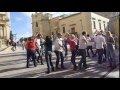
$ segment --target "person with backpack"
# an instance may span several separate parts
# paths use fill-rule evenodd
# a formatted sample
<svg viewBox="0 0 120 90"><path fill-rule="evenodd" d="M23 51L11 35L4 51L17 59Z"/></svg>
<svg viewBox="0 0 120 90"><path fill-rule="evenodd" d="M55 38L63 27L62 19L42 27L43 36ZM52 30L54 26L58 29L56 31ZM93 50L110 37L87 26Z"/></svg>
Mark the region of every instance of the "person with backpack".
<svg viewBox="0 0 120 90"><path fill-rule="evenodd" d="M33 64L34 62L34 67L38 66L37 65L35 58L36 54L35 55L36 49L36 43L33 37L29 37L27 43L26 42L27 55L27 63L26 67L29 68L30 59L32 58Z"/></svg>

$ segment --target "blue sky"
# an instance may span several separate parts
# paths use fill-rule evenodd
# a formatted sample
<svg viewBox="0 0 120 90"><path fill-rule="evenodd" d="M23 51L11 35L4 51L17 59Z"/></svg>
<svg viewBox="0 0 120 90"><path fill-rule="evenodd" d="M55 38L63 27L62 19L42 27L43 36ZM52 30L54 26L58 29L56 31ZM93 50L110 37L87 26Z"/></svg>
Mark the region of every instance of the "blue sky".
<svg viewBox="0 0 120 90"><path fill-rule="evenodd" d="M10 13L11 17L11 29L13 33L13 34L17 34L17 40L21 37L27 37L32 35L32 28L31 21L32 23L31 18L31 14L35 12L12 12ZM49 13L53 14L53 16L58 16L64 14L72 14L77 12L46 12ZM45 11L44 13L46 13Z"/></svg>

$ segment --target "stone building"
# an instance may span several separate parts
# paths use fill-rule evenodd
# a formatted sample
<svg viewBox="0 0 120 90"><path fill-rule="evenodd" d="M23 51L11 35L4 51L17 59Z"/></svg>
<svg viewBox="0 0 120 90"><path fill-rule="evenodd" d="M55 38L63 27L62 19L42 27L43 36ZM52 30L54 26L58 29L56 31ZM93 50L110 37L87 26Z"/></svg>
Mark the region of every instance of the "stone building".
<svg viewBox="0 0 120 90"><path fill-rule="evenodd" d="M10 39L10 12L0 12L0 48L2 48L6 43L6 41Z"/></svg>
<svg viewBox="0 0 120 90"><path fill-rule="evenodd" d="M95 13L102 16L107 18L110 19L113 12L93 12Z"/></svg>
<svg viewBox="0 0 120 90"><path fill-rule="evenodd" d="M115 36L116 38L117 36L116 42L117 40L117 45L119 48L119 39L120 41L119 36L119 12L113 12L111 16L110 23L109 22L110 30Z"/></svg>
<svg viewBox="0 0 120 90"><path fill-rule="evenodd" d="M64 35L67 32L72 33L76 33L77 31L78 36L81 35L82 30L83 31L85 31L91 35L92 34L97 30L104 30L102 31L108 30L108 27L109 19L99 15L92 12L81 12L79 13L78 13L70 15L63 15L56 17L52 18L52 15L50 14L36 13L32 15L32 26L33 34L40 33L44 35L44 36L49 35L52 33L52 34L56 35L56 33L60 32Z"/></svg>
<svg viewBox="0 0 120 90"><path fill-rule="evenodd" d="M50 14L37 13L37 12L34 14L32 14L32 31L33 35L37 35L35 34L40 33L44 36L49 35L51 34L50 29Z"/></svg>

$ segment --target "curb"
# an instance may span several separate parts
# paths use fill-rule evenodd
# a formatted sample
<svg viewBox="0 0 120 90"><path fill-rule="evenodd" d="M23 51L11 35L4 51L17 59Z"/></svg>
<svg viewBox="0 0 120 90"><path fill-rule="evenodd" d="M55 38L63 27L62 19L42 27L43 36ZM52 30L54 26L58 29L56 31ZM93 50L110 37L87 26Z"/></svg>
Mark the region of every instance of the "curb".
<svg viewBox="0 0 120 90"><path fill-rule="evenodd" d="M7 46L7 47L1 50L0 51L1 52L5 50L11 46Z"/></svg>

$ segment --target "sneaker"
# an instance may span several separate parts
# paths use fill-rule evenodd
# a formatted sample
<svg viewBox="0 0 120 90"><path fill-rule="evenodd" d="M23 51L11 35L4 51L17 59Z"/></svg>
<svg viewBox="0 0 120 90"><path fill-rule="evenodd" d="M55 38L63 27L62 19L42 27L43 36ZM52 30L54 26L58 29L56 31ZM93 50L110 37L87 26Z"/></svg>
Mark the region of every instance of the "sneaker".
<svg viewBox="0 0 120 90"><path fill-rule="evenodd" d="M83 66L84 69L90 68L87 66Z"/></svg>
<svg viewBox="0 0 120 90"><path fill-rule="evenodd" d="M26 68L29 68L29 66L26 66Z"/></svg>
<svg viewBox="0 0 120 90"><path fill-rule="evenodd" d="M61 68L57 67L55 68L58 70Z"/></svg>
<svg viewBox="0 0 120 90"><path fill-rule="evenodd" d="M106 66L108 67L112 67L112 65L110 64L108 65Z"/></svg>
<svg viewBox="0 0 120 90"><path fill-rule="evenodd" d="M79 70L83 69L82 68L82 66L78 66Z"/></svg>
<svg viewBox="0 0 120 90"><path fill-rule="evenodd" d="M55 72L53 71L55 71L54 68L55 67L51 68L51 71Z"/></svg>
<svg viewBox="0 0 120 90"><path fill-rule="evenodd" d="M102 67L102 64L97 64L97 67Z"/></svg>
<svg viewBox="0 0 120 90"><path fill-rule="evenodd" d="M113 69L114 69L118 66L114 65L110 68Z"/></svg>
<svg viewBox="0 0 120 90"><path fill-rule="evenodd" d="M67 69L64 67L64 66L60 68L62 69Z"/></svg>
<svg viewBox="0 0 120 90"><path fill-rule="evenodd" d="M34 67L37 67L37 65L34 65Z"/></svg>
<svg viewBox="0 0 120 90"><path fill-rule="evenodd" d="M46 74L49 74L50 72L51 71L46 71Z"/></svg>
<svg viewBox="0 0 120 90"><path fill-rule="evenodd" d="M42 62L41 65L44 65Z"/></svg>
<svg viewBox="0 0 120 90"><path fill-rule="evenodd" d="M77 70L78 66L76 66L72 69L75 71Z"/></svg>
<svg viewBox="0 0 120 90"><path fill-rule="evenodd" d="M101 64L104 66L106 66L107 63L105 62Z"/></svg>

